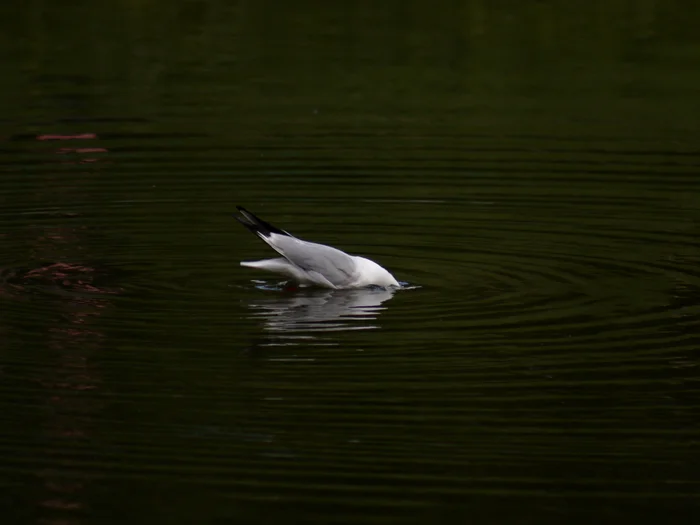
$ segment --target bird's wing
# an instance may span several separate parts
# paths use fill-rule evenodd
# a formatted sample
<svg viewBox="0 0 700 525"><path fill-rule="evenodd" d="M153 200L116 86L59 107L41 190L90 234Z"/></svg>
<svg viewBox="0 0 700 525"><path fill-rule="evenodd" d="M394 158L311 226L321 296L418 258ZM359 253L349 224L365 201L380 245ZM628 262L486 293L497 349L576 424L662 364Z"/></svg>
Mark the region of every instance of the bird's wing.
<svg viewBox="0 0 700 525"><path fill-rule="evenodd" d="M353 257L333 247L301 240L282 230L264 221L244 208L237 206L242 216L236 216L236 219L252 232L257 235L291 263L305 272L314 280L324 284L327 280L332 286L341 287L350 283L357 278L357 270L355 261Z"/></svg>
<svg viewBox="0 0 700 525"><path fill-rule="evenodd" d="M318 274L335 286L345 286L356 279L356 265L353 257L333 247L301 240L290 236L271 233L268 237L261 236L270 246L297 267L310 274Z"/></svg>

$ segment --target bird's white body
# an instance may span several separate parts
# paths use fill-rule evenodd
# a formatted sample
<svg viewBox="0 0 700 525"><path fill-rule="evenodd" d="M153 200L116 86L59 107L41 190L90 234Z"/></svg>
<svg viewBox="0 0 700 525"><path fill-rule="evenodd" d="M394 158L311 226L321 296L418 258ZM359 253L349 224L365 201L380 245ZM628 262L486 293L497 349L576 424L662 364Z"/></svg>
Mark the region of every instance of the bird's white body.
<svg viewBox="0 0 700 525"><path fill-rule="evenodd" d="M243 266L265 270L283 275L303 286L317 286L335 289L363 288L368 286L393 287L400 287L399 282L385 269L375 262L363 257L350 255L333 247L301 240L261 220L251 213L239 207L244 218L237 217L241 223L256 234L283 257L254 261L246 261L239 263Z"/></svg>
<svg viewBox="0 0 700 525"><path fill-rule="evenodd" d="M360 288L370 286L393 287L400 287L398 281L385 269L373 261L359 256L350 256L356 265L356 277L341 285L331 283L322 273L303 270L284 258L278 258L255 261L241 261L241 266L260 269L283 275L290 278L297 283L303 286L319 286L328 288L341 289Z"/></svg>

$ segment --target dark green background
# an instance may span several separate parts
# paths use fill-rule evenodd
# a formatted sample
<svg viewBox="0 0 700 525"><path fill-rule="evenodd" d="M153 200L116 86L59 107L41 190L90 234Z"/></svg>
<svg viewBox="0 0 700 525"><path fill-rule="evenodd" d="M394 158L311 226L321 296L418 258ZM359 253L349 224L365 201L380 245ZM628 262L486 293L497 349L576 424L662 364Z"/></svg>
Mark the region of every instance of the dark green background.
<svg viewBox="0 0 700 525"><path fill-rule="evenodd" d="M174 1L54 2L3 2L0 14L0 513L11 524L204 523L696 523L698 507L700 248L700 3L689 1L232 2ZM272 255L230 217L237 203L299 236L374 258L410 286L383 300L364 292L282 292L274 277L237 266L240 260Z"/></svg>

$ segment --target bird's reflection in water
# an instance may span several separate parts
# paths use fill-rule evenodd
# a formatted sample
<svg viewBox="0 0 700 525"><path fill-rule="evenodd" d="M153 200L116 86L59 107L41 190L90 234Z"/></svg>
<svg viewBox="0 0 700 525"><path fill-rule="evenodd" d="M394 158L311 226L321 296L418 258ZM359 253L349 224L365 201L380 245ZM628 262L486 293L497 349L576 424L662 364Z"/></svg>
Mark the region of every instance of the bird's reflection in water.
<svg viewBox="0 0 700 525"><path fill-rule="evenodd" d="M379 327L376 321L381 311L387 307L382 304L392 298L394 291L381 288L366 288L349 290L320 290L312 289L278 293L273 297L262 297L248 303L254 316L263 319L266 330L279 335L281 339L314 339L322 332L374 329Z"/></svg>

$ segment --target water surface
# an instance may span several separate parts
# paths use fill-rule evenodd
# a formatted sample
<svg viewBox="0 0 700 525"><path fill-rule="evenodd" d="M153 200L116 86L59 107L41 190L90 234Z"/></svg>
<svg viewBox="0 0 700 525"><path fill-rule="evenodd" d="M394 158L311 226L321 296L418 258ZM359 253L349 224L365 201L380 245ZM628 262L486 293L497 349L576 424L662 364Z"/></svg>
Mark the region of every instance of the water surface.
<svg viewBox="0 0 700 525"><path fill-rule="evenodd" d="M690 1L609 2L599 7L547 2L508 6L470 0L439 9L416 1L359 7L241 2L120 3L118 9L100 5L9 2L0 18L4 74L0 86L0 507L9 523L494 523L689 522L698 505L698 348L700 344L700 149L700 48L697 7ZM238 261L273 255L231 217L237 203L298 236L373 258L411 287L400 291L287 291L271 276L238 266Z"/></svg>

